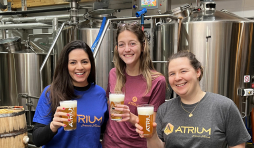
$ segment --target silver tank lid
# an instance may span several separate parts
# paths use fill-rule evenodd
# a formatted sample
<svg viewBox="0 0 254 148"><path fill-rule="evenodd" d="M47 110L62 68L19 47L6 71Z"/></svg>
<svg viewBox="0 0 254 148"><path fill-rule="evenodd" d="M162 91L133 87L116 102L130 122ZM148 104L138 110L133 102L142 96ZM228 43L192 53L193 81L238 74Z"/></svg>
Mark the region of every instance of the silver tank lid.
<svg viewBox="0 0 254 148"><path fill-rule="evenodd" d="M209 21L222 21L239 22L254 22L250 20L249 19L238 16L226 10L218 11L216 9L216 2L213 1L215 0L202 0L200 4L200 7L195 9L189 16L186 17L181 21L186 22L192 22Z"/></svg>
<svg viewBox="0 0 254 148"><path fill-rule="evenodd" d="M248 22L252 22L252 21L246 18L241 17L231 13L224 10L222 11L212 10L208 10L206 11L200 11L192 12L192 14L188 17L184 18L182 22L191 22L208 21L232 21L241 22L243 21Z"/></svg>

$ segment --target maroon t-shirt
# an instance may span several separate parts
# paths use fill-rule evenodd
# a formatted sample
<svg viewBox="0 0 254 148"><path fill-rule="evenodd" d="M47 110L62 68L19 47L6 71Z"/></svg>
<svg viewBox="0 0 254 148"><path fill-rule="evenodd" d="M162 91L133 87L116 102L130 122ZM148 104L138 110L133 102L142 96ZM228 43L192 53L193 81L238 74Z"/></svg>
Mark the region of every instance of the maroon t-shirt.
<svg viewBox="0 0 254 148"><path fill-rule="evenodd" d="M147 85L146 81L142 75L134 76L130 76L125 72L126 76L125 93L125 97L124 104L129 106L130 111L137 116L137 106L141 104L154 104L154 111L157 112L158 107L165 102L166 84L165 77L161 75L152 81L152 87L150 91L146 94ZM103 148L138 148L143 147L141 148L146 148L147 143L145 138L140 138L139 134L135 130L135 126L128 122L119 122L113 121L109 119L107 125L103 140L103 145L102 143ZM116 68L112 68L109 74L108 86L106 92L108 97L109 93L114 91L115 86L117 77L116 76Z"/></svg>

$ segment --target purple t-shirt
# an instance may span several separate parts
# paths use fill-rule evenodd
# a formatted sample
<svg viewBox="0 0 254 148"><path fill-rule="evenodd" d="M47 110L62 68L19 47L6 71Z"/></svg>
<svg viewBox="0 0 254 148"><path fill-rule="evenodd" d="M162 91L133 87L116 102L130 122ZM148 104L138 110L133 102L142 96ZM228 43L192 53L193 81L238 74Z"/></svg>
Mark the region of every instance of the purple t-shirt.
<svg viewBox="0 0 254 148"><path fill-rule="evenodd" d="M144 104L154 104L154 111L157 112L158 107L165 102L166 84L165 77L161 75L152 81L152 87L150 91L146 94L145 94L147 86L146 81L142 75L134 76L130 76L125 72L126 76L125 93L125 97L124 104L129 106L130 111L137 116L137 105ZM147 143L145 138L140 138L138 133L136 133L135 128L131 123L127 122L119 122L113 121L109 119L107 125L106 130L104 134L103 141L103 148L138 148L143 147L141 148L146 148ZM113 92L116 84L116 68L112 68L109 74L108 87L106 92L108 97L110 91Z"/></svg>

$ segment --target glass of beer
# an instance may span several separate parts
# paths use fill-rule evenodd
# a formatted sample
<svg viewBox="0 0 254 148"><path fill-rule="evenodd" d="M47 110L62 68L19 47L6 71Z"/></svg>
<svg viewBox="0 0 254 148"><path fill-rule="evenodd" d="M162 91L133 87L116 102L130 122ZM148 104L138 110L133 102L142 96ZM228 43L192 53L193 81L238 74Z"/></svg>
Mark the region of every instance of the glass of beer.
<svg viewBox="0 0 254 148"><path fill-rule="evenodd" d="M113 108L118 104L119 104L123 105L124 103L125 94L122 92L116 92L112 93L109 93L110 109L111 116L111 120L120 120L123 118L121 117L112 116L112 114L122 114L122 111L117 111L113 109L111 108Z"/></svg>
<svg viewBox="0 0 254 148"><path fill-rule="evenodd" d="M148 137L152 136L153 130L153 120L154 106L149 104L145 104L141 105L138 105L137 109L138 113L140 127L141 125L143 128L144 136Z"/></svg>
<svg viewBox="0 0 254 148"><path fill-rule="evenodd" d="M76 129L77 119L77 100L68 100L64 101L60 101L60 106L65 108L66 109L62 112L68 113L70 115L68 116L63 116L63 118L70 119L70 121L64 122L63 123L67 126L63 128L65 129L63 130L67 131L71 131Z"/></svg>

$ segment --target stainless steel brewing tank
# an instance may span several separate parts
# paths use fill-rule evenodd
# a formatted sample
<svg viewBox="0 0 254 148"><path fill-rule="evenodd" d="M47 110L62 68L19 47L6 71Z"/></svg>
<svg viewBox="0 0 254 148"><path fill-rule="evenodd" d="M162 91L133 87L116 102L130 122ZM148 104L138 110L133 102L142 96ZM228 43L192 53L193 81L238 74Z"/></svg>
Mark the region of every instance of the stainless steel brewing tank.
<svg viewBox="0 0 254 148"><path fill-rule="evenodd" d="M178 25L177 21L169 19L167 19L166 18L165 23L158 22L155 27L154 30L154 47L152 51L152 57L154 65L156 70L160 72L165 76L167 81L167 85L170 87L170 86L167 79L168 77L168 58L173 54L177 52L177 41L178 37L177 35L178 29ZM172 96L172 89L170 88L167 90L166 99L166 100L170 99Z"/></svg>
<svg viewBox="0 0 254 148"><path fill-rule="evenodd" d="M100 86L104 88L105 91L107 88L108 80L108 76L110 69L114 67L113 62L113 58L114 40L112 36L110 39L110 29L108 29L107 32L104 37L100 47L96 59L95 57L96 73L96 83ZM78 33L79 35L79 39L83 40L85 42L91 47L95 40L99 31L99 28L80 28Z"/></svg>
<svg viewBox="0 0 254 148"><path fill-rule="evenodd" d="M1 69L0 76L0 105L7 106L15 106L19 105L24 107L27 111L27 105L26 99L22 97L22 94L27 94L25 95L39 97L41 93L39 69L43 61L47 54L38 54L21 51L19 52L14 52L10 53L6 52L0 52L0 71ZM51 83L52 73L52 56L50 56L42 72L43 88ZM31 99L33 104L31 108L34 112L37 105L38 99Z"/></svg>
<svg viewBox="0 0 254 148"><path fill-rule="evenodd" d="M205 91L217 93L228 97L232 99L241 110L241 101L245 98L237 96L237 90L240 88L251 88L250 83L244 83L244 75L250 75L250 64L251 54L253 51L253 22L249 20L232 14L219 11L202 11L193 13L190 17L183 19L181 27L180 42L179 50L189 50L194 53L199 61L201 62L204 69L204 75L200 83L203 90Z"/></svg>

